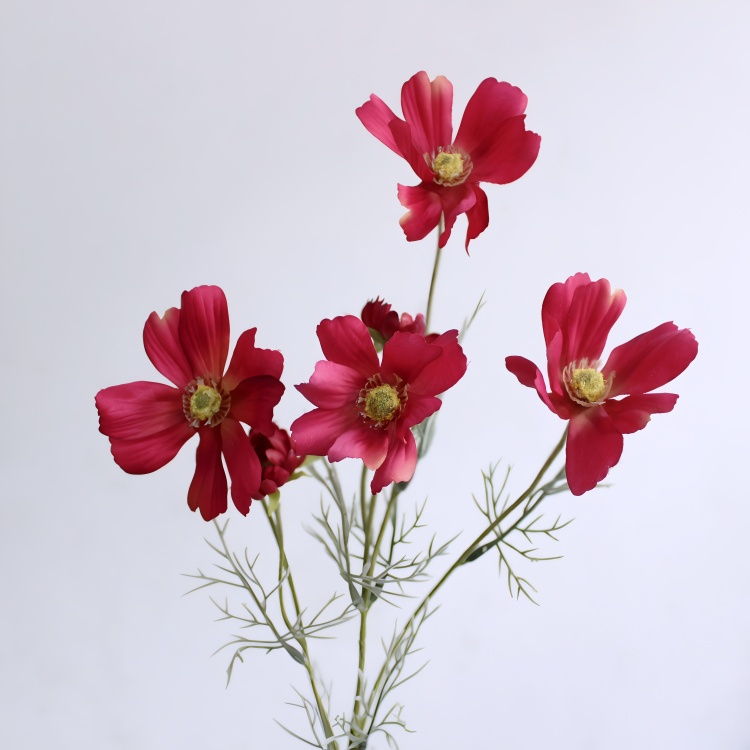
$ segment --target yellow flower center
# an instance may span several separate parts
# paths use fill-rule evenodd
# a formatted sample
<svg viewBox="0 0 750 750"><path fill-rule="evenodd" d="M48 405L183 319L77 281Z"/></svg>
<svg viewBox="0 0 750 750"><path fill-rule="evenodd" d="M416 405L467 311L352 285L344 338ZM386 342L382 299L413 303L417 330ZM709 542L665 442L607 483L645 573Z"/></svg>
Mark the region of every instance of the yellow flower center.
<svg viewBox="0 0 750 750"><path fill-rule="evenodd" d="M222 396L219 391L212 387L204 384L199 384L190 398L189 412L196 419L203 422L209 420L221 409L222 403Z"/></svg>
<svg viewBox="0 0 750 750"><path fill-rule="evenodd" d="M380 423L389 422L400 409L401 403L397 390L388 384L382 384L368 391L365 396L364 403L364 411L367 416L374 421Z"/></svg>
<svg viewBox="0 0 750 750"><path fill-rule="evenodd" d="M429 155L425 154L425 160L434 174L434 183L446 186L453 186L461 184L465 181L472 169L472 162L469 155L458 151L454 146L439 147L437 153L431 161Z"/></svg>
<svg viewBox="0 0 750 750"><path fill-rule="evenodd" d="M592 368L573 369L568 385L569 390L574 398L580 402L595 403L599 401L605 394L608 389L606 381L600 371Z"/></svg>

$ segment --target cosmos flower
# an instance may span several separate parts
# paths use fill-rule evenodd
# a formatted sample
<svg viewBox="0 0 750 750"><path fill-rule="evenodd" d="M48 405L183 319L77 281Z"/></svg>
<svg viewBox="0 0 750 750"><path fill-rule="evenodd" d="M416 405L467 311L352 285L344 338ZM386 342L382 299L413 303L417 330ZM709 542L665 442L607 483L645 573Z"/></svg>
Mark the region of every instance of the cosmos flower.
<svg viewBox="0 0 750 750"><path fill-rule="evenodd" d="M403 313L399 316L397 312L391 309L391 305L377 298L367 302L363 309L360 317L368 328L375 342L376 348L380 351L384 343L390 339L397 331L419 334L425 336L426 332L426 325L424 316L421 312L414 317L407 313ZM429 341L434 340L438 334L431 334L425 338Z"/></svg>
<svg viewBox="0 0 750 750"><path fill-rule="evenodd" d="M368 468L376 470L370 486L374 495L391 483L408 481L413 475L417 460L417 448L411 429L438 410L442 402L436 397L458 382L466 371L466 358L457 340L457 331L452 330L429 342L421 334L397 332L384 344L381 363L365 324L353 315L323 320L316 331L326 360L319 361L309 382L295 387L318 408L296 419L291 428L298 451L310 455L327 456L330 461L338 461L346 457L361 458Z"/></svg>
<svg viewBox="0 0 750 750"><path fill-rule="evenodd" d="M592 282L587 274L580 272L563 283L556 283L548 291L542 306L542 322L547 351L548 375L551 392L547 392L543 376L538 367L521 356L506 357L506 368L516 376L521 384L536 389L541 400L559 417L570 422L566 446L566 471L568 483L573 495L580 495L596 486L619 461L623 446L623 435L645 428L652 414L671 412L678 398L676 394L650 392L669 382L684 371L697 354L698 343L689 329L679 329L671 322L665 323L613 349L603 367L600 362L608 334L624 308L626 297L620 289L612 293L607 279Z"/></svg>
<svg viewBox="0 0 750 750"><path fill-rule="evenodd" d="M226 298L222 290L214 286L202 286L182 293L181 308L169 308L162 318L152 312L144 326L144 344L147 355L159 372L176 386L142 381L105 388L96 395L101 432L109 437L114 461L127 473L142 474L153 472L171 461L185 442L197 434L196 470L188 492L188 505L193 510L199 509L204 520L210 520L227 510L227 479L222 461L223 456L230 478L233 503L241 513L246 514L261 482L261 464L241 423L268 434L273 434L272 412L285 390L279 379L283 368L281 352L255 348L255 329L246 330L239 338L228 369L224 372L229 346L229 322Z"/></svg>
<svg viewBox="0 0 750 750"><path fill-rule="evenodd" d="M277 492L291 477L304 460L305 456L299 456L288 432L273 424L273 433L266 435L256 430L250 430L249 436L251 444L260 461L262 472L262 478L258 492L253 495L253 499L262 499Z"/></svg>
<svg viewBox="0 0 750 750"><path fill-rule="evenodd" d="M448 242L456 217L467 213L468 225L465 247L487 227L489 222L487 196L479 186L480 182L503 184L513 182L525 174L537 159L541 138L536 134L525 130L524 120L527 97L521 90L507 83L489 77L481 83L469 101L454 141L452 123L453 87L445 77L439 76L432 81L423 70L403 84L401 101L404 120L400 118L374 93L355 113L370 133L408 162L421 181L417 186L398 185L398 199L408 211L399 221L408 241L420 240L438 225L442 215L445 225L438 241L441 248Z"/></svg>

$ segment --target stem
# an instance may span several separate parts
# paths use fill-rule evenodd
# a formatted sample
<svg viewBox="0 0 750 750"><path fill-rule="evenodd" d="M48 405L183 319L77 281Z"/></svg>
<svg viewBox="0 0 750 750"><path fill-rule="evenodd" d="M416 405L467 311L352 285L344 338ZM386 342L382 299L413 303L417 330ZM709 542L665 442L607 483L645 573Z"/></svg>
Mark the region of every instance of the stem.
<svg viewBox="0 0 750 750"><path fill-rule="evenodd" d="M429 333L429 329L433 302L433 298L442 250L440 246L440 240L444 227L444 218L442 214L437 228L437 246L434 265L431 279L425 316L425 325L426 333Z"/></svg>
<svg viewBox="0 0 750 750"><path fill-rule="evenodd" d="M415 610L402 629L391 650L394 654L400 646L413 624L426 609L431 599L448 579L467 559L484 538L490 533L533 493L553 462L564 447L567 436L567 427L560 440L554 448L530 485L522 494L474 539L438 581L434 585ZM378 696L378 705L382 696L379 695L383 688L388 664L388 655L385 660L376 680L371 695L371 702ZM368 729L368 733L372 728L375 718L373 713Z"/></svg>
<svg viewBox="0 0 750 750"><path fill-rule="evenodd" d="M287 581L292 598L297 621L301 618L301 610L288 560L285 551L280 506L275 510L276 522L273 518L267 503L262 502L279 551L279 600L282 617L289 632L293 634L305 657L305 665L309 681L324 731L327 739L333 737L334 733L316 683L313 670L306 638L302 635L297 635L294 628L287 615L284 599L282 581ZM332 742L329 746L338 749L338 743Z"/></svg>

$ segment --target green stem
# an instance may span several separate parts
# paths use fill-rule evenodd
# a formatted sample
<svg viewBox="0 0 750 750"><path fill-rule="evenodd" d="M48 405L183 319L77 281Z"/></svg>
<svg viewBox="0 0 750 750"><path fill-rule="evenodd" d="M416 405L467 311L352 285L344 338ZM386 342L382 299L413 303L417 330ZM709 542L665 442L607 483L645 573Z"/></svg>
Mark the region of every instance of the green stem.
<svg viewBox="0 0 750 750"><path fill-rule="evenodd" d="M262 502L279 551L279 600L282 617L289 632L293 634L305 657L305 665L310 684L326 737L330 738L334 736L333 730L316 683L306 639L303 634L297 634L287 614L284 599L282 580L285 580L289 587L293 602L297 621L301 618L301 610L293 578L284 547L283 532L280 506L275 510L276 518L275 522L267 503ZM339 743L333 742L328 745L336 750Z"/></svg>
<svg viewBox="0 0 750 750"><path fill-rule="evenodd" d="M431 589L415 610L402 629L391 650L397 652L401 644L412 626L418 618L426 609L430 601L448 579L467 559L484 538L490 533L533 493L541 481L544 475L564 447L567 436L567 427L561 438L528 488L507 508L472 541L464 551ZM388 663L387 657L374 684L371 696L371 702L376 699L379 705L380 694L384 685ZM376 717L371 713L370 724L367 731L371 730Z"/></svg>
<svg viewBox="0 0 750 750"><path fill-rule="evenodd" d="M440 246L440 238L444 228L444 219L442 213L437 229L437 246L434 265L431 279L425 316L425 323L426 333L430 333L430 324L434 294L442 250Z"/></svg>

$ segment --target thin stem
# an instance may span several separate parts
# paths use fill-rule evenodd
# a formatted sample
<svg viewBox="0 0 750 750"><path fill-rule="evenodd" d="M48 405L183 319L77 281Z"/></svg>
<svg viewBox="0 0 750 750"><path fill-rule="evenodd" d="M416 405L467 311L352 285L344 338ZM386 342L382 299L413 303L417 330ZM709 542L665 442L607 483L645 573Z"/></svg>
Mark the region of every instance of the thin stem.
<svg viewBox="0 0 750 750"><path fill-rule="evenodd" d="M564 447L567 436L567 427L561 438L530 485L523 493L474 539L426 595L405 624L390 650L393 653L397 652L408 632L417 619L427 608L431 599L439 590L447 580L467 559L484 538L490 533L533 493L549 468ZM387 655L371 692L371 702L379 697L383 689L388 663ZM368 733L372 728L375 720L375 716L372 711Z"/></svg>
<svg viewBox="0 0 750 750"><path fill-rule="evenodd" d="M444 218L442 214L437 229L437 246L434 265L431 279L425 316L425 324L426 332L429 333L430 329L430 324L434 293L435 289L442 249L440 245L440 240L444 227Z"/></svg>
<svg viewBox="0 0 750 750"><path fill-rule="evenodd" d="M305 657L305 665L310 684L326 737L330 738L334 736L333 730L315 680L313 669L306 638L303 634L297 634L287 615L284 601L282 581L287 581L293 602L297 620L301 617L301 610L293 578L284 547L283 532L280 507L275 508L276 520L275 521L267 503L262 502L279 551L279 600L282 617L289 632L293 634ZM328 747L338 748L338 743L332 742Z"/></svg>

